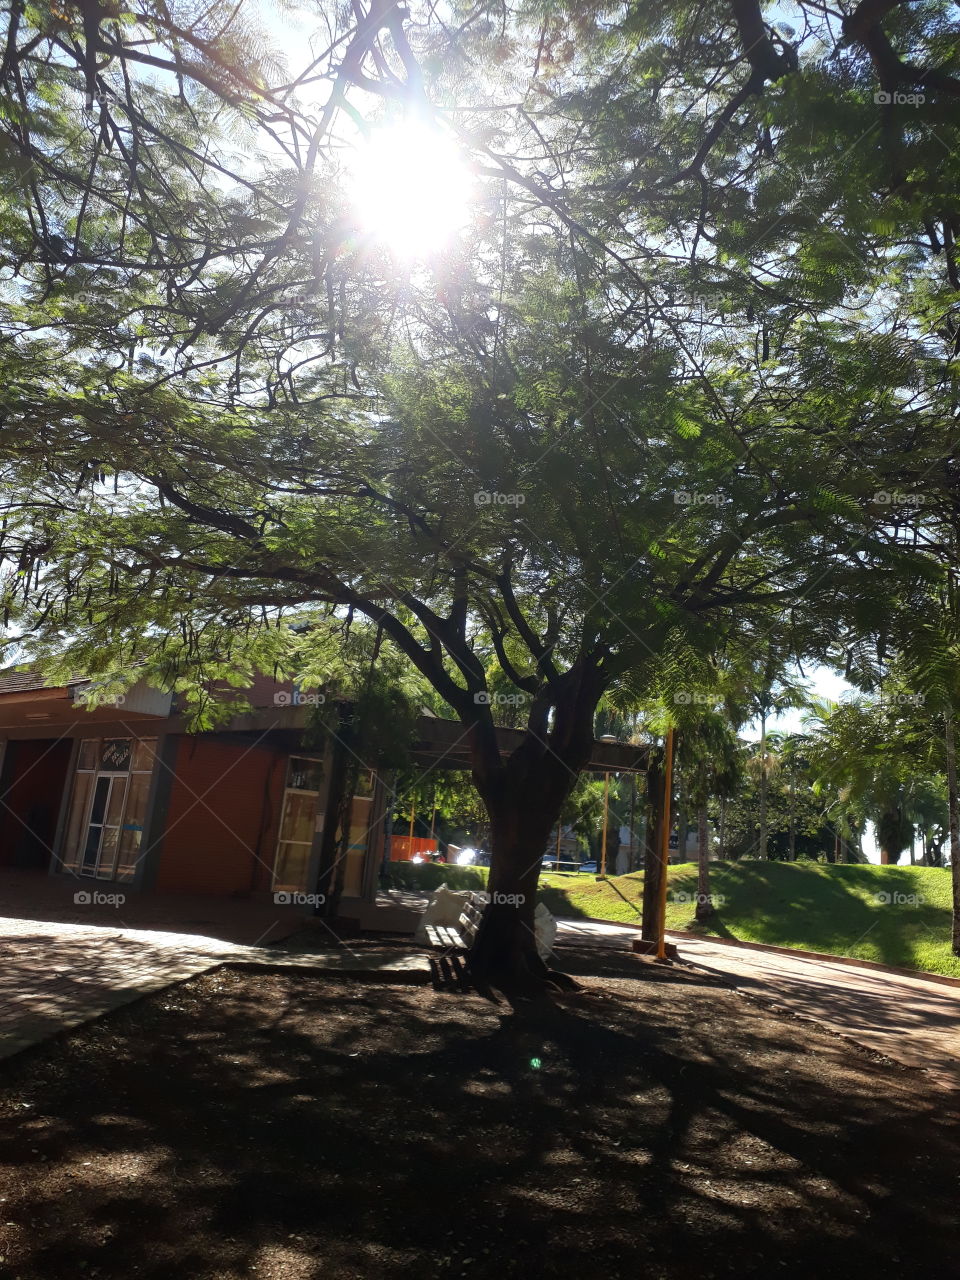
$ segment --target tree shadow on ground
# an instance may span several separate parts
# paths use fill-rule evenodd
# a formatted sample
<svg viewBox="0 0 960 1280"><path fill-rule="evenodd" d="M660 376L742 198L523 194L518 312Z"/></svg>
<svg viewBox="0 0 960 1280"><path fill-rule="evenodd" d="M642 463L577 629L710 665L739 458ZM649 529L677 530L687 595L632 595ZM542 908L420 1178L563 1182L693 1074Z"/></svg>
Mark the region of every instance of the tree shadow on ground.
<svg viewBox="0 0 960 1280"><path fill-rule="evenodd" d="M627 955L565 952L565 968L604 972L573 997L494 1004L469 996L225 970L193 981L0 1065L0 1106L7 1119L0 1142L6 1263L21 1280L66 1275L211 1278L411 1277L424 1275L608 1277L647 1271L660 1276L941 1274L958 1241L955 1195L957 1145L943 1098L816 1030L755 1008L704 975L646 965Z"/></svg>

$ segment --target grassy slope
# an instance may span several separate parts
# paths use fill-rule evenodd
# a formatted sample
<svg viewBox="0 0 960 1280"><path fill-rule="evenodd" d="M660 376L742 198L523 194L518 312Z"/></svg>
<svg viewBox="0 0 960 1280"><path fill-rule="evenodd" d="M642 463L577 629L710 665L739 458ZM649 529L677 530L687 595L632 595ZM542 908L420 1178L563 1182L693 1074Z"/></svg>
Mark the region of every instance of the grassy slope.
<svg viewBox="0 0 960 1280"><path fill-rule="evenodd" d="M724 899L709 924L696 925L691 897L696 891L696 865L688 863L670 867L667 928L873 960L892 965L960 977L960 960L950 952L951 888L949 871L935 868L768 863L750 862L711 865L711 891ZM549 874L541 877L542 897L555 916L596 918L631 923L639 921L643 881L641 872L598 882L593 876ZM896 901L896 895L920 897L921 902ZM894 900L883 902L878 895L887 895Z"/></svg>

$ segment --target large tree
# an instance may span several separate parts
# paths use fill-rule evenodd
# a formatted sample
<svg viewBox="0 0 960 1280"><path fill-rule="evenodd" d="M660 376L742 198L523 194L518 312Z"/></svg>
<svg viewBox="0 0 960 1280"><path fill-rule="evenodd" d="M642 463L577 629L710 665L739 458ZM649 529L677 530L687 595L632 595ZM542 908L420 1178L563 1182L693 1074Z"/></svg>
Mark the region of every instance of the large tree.
<svg viewBox="0 0 960 1280"><path fill-rule="evenodd" d="M878 163L820 183L814 211L797 209L795 181L811 108L783 86L792 75L875 115L866 36L848 33L839 77L741 5L716 20L677 4L663 21L649 5L600 24L590 11L439 23L388 4L353 11L309 76L274 73L215 6L199 24L164 7L81 26L71 10L17 9L10 17L0 80L9 95L2 126L6 162L17 182L0 224L8 275L0 352L7 502L7 615L40 657L120 677L133 671L201 693L212 674L240 681L265 664L321 676L352 616L361 616L414 667L461 720L492 831L491 904L472 959L477 972L540 978L531 925L541 853L592 746L596 705L610 691L627 702L692 679L718 646L735 634L754 644L805 615L860 620L908 555L882 499L936 408L915 389L927 352L888 295L928 281L925 246L912 246L892 281L888 254L927 212L946 235L934 165L916 165L920 191L879 221L863 211ZM358 236L338 159L386 109L438 119L472 157L480 211L456 250L409 270ZM489 695L493 669L525 700L524 743L502 760ZM302 106L305 86L324 76L328 94L313 115ZM225 123L252 130L239 161ZM935 6L925 7L922 40L934 40ZM816 155L831 151L838 128L832 120Z"/></svg>

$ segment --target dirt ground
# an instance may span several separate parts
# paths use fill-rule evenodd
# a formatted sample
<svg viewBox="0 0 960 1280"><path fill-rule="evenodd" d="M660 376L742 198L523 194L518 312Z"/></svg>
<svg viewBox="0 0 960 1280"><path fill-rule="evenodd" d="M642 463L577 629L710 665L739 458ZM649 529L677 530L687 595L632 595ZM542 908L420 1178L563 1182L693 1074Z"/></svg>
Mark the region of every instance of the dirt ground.
<svg viewBox="0 0 960 1280"><path fill-rule="evenodd" d="M553 1001L511 1004L434 991L225 970L186 983L0 1064L0 1275L6 1278L149 1277L153 1280L310 1280L314 1277L602 1277L957 1276L960 1239L960 1098L807 1023L773 1014L696 972L662 969L632 956L569 955L569 971L592 970L582 992Z"/></svg>

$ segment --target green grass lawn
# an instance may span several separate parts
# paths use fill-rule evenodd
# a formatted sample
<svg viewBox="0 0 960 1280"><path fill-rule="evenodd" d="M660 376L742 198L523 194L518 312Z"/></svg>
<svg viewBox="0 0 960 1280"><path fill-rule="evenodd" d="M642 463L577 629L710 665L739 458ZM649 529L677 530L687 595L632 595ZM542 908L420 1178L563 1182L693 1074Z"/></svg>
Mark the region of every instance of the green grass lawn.
<svg viewBox="0 0 960 1280"><path fill-rule="evenodd" d="M670 867L667 929L824 952L960 977L960 960L951 953L951 876L945 869L902 866L837 865L748 861L711 864L711 892L723 898L713 919L701 925L695 921L692 897L696 892L697 870L693 863ZM639 923L644 875L636 873L600 881L591 875L546 873L541 879L542 898L556 917L589 917L623 923Z"/></svg>

